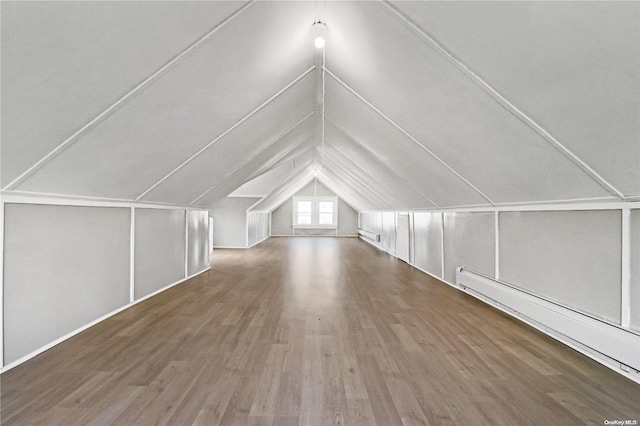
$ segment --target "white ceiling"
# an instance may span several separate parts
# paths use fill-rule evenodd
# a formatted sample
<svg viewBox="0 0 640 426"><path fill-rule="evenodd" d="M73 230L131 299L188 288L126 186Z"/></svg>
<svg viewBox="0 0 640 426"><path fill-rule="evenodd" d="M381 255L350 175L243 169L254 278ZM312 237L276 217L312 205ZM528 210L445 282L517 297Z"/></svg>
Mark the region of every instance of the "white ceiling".
<svg viewBox="0 0 640 426"><path fill-rule="evenodd" d="M190 2L2 2L2 71L1 186L5 192L52 194L207 207L229 194L265 196L255 209L271 210L316 176L318 180L359 210L418 209L545 202L639 199L640 195L640 2ZM311 22L322 18L328 26L324 65L321 51L313 48Z"/></svg>

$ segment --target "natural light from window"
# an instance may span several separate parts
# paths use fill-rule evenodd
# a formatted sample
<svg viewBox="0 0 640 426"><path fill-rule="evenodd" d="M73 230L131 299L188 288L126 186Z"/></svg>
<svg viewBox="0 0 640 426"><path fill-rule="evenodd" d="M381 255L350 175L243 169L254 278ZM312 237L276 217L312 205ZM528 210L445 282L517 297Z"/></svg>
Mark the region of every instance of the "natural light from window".
<svg viewBox="0 0 640 426"><path fill-rule="evenodd" d="M295 196L293 204L293 227L307 227L311 228L318 227L329 227L333 228L337 226L337 212L338 202L337 197L321 196Z"/></svg>
<svg viewBox="0 0 640 426"><path fill-rule="evenodd" d="M306 224L311 225L312 223L312 201L298 201L297 206L297 224L304 225Z"/></svg>
<svg viewBox="0 0 640 426"><path fill-rule="evenodd" d="M319 225L333 225L333 209L334 205L333 201L319 201L318 205L319 215Z"/></svg>

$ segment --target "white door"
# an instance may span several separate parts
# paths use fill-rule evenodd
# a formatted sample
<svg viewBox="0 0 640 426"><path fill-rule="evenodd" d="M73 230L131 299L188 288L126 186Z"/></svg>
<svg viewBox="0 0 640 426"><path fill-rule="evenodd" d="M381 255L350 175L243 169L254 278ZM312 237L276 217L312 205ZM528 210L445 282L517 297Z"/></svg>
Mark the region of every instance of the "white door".
<svg viewBox="0 0 640 426"><path fill-rule="evenodd" d="M408 263L409 263L410 244L409 223L409 213L398 213L396 223L396 256L400 259Z"/></svg>

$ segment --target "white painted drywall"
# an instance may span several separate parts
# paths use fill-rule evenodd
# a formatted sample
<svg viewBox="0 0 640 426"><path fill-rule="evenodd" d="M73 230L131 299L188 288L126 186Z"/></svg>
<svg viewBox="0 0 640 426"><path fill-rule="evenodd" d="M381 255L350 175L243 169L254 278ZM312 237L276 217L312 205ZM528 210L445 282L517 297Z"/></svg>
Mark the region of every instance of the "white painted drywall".
<svg viewBox="0 0 640 426"><path fill-rule="evenodd" d="M495 228L493 212L477 212L472 213L444 213L444 245L445 267L445 280L451 283L455 283L455 273L457 267L464 266L476 272L492 277L494 276L495 258Z"/></svg>
<svg viewBox="0 0 640 426"><path fill-rule="evenodd" d="M5 364L10 363L129 303L129 272L130 208L87 207L22 204L5 204L4 279L4 310Z"/></svg>
<svg viewBox="0 0 640 426"><path fill-rule="evenodd" d="M246 197L226 197L213 205L209 211L210 216L213 217L214 227L214 247L222 247L243 248L247 248L247 209L257 202L260 198Z"/></svg>
<svg viewBox="0 0 640 426"><path fill-rule="evenodd" d="M247 217L248 235L248 243L249 247L250 247L263 240L269 236L269 212L249 212Z"/></svg>
<svg viewBox="0 0 640 426"><path fill-rule="evenodd" d="M382 248L392 254L395 254L396 228L396 223L395 212L382 212L382 231L381 238Z"/></svg>
<svg viewBox="0 0 640 426"><path fill-rule="evenodd" d="M271 231L272 235L281 236L281 235L288 236L293 234L292 220L293 208L293 202L291 197L273 211L271 217Z"/></svg>
<svg viewBox="0 0 640 426"><path fill-rule="evenodd" d="M188 277L206 269L209 265L208 238L208 211L191 210L187 211L188 231L188 250L187 260Z"/></svg>
<svg viewBox="0 0 640 426"><path fill-rule="evenodd" d="M185 245L186 239L185 216L185 210L147 209L135 209L135 269L134 273L135 291L135 300L143 297L168 285L185 278Z"/></svg>
<svg viewBox="0 0 640 426"><path fill-rule="evenodd" d="M358 227L358 212L340 198L338 198L338 235L343 236L356 236Z"/></svg>
<svg viewBox="0 0 640 426"><path fill-rule="evenodd" d="M416 266L438 277L442 277L442 224L443 220L442 213L414 212L414 262Z"/></svg>
<svg viewBox="0 0 640 426"><path fill-rule="evenodd" d="M312 181L294 195L299 196L336 196L336 194L330 190L324 185L315 179Z"/></svg>
<svg viewBox="0 0 640 426"><path fill-rule="evenodd" d="M615 323L620 323L621 280L621 210L603 210L599 211L574 211L502 212L499 217L500 251L500 279L544 298Z"/></svg>
<svg viewBox="0 0 640 426"><path fill-rule="evenodd" d="M630 308L631 318L630 325L633 330L640 331L640 209L631 209L631 236L630 240L631 246L631 310Z"/></svg>
<svg viewBox="0 0 640 426"><path fill-rule="evenodd" d="M396 256L400 259L408 263L410 262L410 215L407 213L397 213L396 216Z"/></svg>

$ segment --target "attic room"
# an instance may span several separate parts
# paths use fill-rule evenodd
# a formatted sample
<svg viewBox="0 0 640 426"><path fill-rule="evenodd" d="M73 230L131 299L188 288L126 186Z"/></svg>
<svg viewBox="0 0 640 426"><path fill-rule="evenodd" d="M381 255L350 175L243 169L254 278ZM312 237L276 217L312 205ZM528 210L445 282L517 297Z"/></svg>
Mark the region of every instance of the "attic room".
<svg viewBox="0 0 640 426"><path fill-rule="evenodd" d="M0 423L4 425L358 425L459 424L486 425L635 424L640 420L640 1L505 2L499 1L1 1L0 254Z"/></svg>

